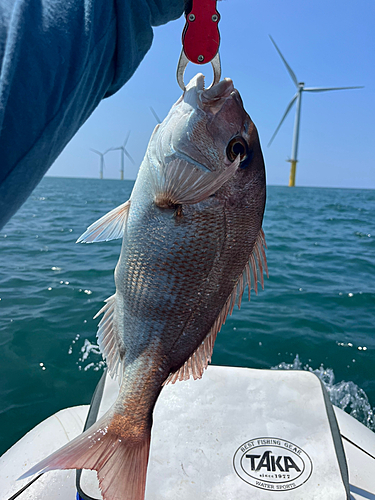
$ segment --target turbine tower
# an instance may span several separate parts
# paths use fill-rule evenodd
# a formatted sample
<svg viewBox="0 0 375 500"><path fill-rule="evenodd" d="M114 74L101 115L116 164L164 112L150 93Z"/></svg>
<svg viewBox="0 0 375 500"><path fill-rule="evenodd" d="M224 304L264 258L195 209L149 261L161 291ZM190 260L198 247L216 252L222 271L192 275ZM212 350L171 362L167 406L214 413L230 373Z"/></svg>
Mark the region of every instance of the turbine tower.
<svg viewBox="0 0 375 500"><path fill-rule="evenodd" d="M297 91L289 103L283 116L268 144L269 147L274 139L282 124L295 102L296 102L296 111L293 137L291 158L288 160L291 164L289 183L289 187L295 186L296 166L298 161L297 156L298 150L301 107L302 92L323 92L327 91L364 88L361 86L339 87L326 88L306 87L305 86L304 82L298 82L297 77L285 59L272 37L270 36L272 42L280 56L296 87Z"/></svg>
<svg viewBox="0 0 375 500"><path fill-rule="evenodd" d="M125 158L125 154L129 159L134 166L136 164L135 163L133 159L126 149L126 145L128 141L130 135L130 131L129 131L124 141L123 145L115 148L111 148L111 150L121 150L121 160L120 179L124 181L124 174Z"/></svg>
<svg viewBox="0 0 375 500"><path fill-rule="evenodd" d="M106 152L101 152L97 150L91 148L90 150L94 152L100 156L100 179L103 179L103 175L104 163L104 156L112 149L110 148L105 151Z"/></svg>

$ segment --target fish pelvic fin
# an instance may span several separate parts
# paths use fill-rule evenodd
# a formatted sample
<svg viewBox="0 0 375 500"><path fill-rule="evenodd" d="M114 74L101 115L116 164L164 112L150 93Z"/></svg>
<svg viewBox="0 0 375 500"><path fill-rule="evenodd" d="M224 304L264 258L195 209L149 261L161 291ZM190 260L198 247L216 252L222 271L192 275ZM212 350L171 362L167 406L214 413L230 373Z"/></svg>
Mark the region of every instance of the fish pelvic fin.
<svg viewBox="0 0 375 500"><path fill-rule="evenodd" d="M99 322L97 335L99 347L107 363L109 373L112 378L116 378L119 372L119 369L121 365L121 356L120 351L121 341L114 328L113 317L115 308L116 294L115 294L105 300L105 304L92 319L96 319L100 314L104 314L100 322Z"/></svg>
<svg viewBox="0 0 375 500"><path fill-rule="evenodd" d="M144 500L147 468L150 445L150 430L137 437L133 436L130 438L124 437L122 432L116 432L116 414L111 415L107 413L85 432L37 464L18 479L23 479L38 472L43 473L57 469L89 469L97 471L100 489L105 500Z"/></svg>
<svg viewBox="0 0 375 500"><path fill-rule="evenodd" d="M162 173L153 171L153 177L154 201L156 205L162 208L168 208L175 205L184 204L196 204L206 199L217 191L234 175L238 168L240 161L240 156L238 155L234 162L221 172L215 171L204 171L198 167L191 164L188 161L179 159L170 161L163 170Z"/></svg>
<svg viewBox="0 0 375 500"><path fill-rule="evenodd" d="M115 239L122 238L123 236L128 216L130 205L130 199L128 201L109 212L98 220L89 226L85 232L77 239L76 243L90 243L102 241L109 241Z"/></svg>
<svg viewBox="0 0 375 500"><path fill-rule="evenodd" d="M214 344L218 333L225 322L228 315L232 314L236 301L240 309L243 294L247 285L249 301L251 288L257 293L257 286L258 280L264 289L264 281L263 274L265 271L268 278L268 270L265 252L266 244L263 230L261 229L258 235L248 262L219 314L209 332L201 344L193 353L179 370L170 374L163 385L180 381L187 380L192 376L194 380L202 378L203 373L211 361Z"/></svg>

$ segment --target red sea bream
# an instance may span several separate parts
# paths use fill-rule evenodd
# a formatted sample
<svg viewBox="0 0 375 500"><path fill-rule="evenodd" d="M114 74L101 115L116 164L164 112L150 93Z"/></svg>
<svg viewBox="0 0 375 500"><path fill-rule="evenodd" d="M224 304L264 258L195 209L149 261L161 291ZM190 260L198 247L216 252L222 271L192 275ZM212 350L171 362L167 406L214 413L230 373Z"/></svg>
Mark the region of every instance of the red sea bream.
<svg viewBox="0 0 375 500"><path fill-rule="evenodd" d="M151 138L129 201L115 209L90 226L78 241L89 242L123 238L121 254L114 273L116 290L98 314L103 314L98 331L99 344L111 375L119 377L121 384L118 398L111 409L87 431L31 469L25 476L54 469L85 468L97 470L101 490L105 500L143 500L144 494L154 405L164 385L169 382L201 377L211 357L216 336L227 316L241 300L245 286L256 288L258 279L263 286L263 271L267 272L262 225L266 194L265 169L257 131L230 79L225 79L208 90L204 88L204 76L199 74L194 77L162 123L157 126Z"/></svg>

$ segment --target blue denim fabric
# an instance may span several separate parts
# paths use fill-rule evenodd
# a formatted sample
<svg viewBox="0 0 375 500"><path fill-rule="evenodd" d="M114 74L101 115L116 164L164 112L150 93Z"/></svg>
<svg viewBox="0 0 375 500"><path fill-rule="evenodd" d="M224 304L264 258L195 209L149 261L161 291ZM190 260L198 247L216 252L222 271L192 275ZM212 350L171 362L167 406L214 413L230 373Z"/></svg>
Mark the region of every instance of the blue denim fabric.
<svg viewBox="0 0 375 500"><path fill-rule="evenodd" d="M153 37L152 26L160 25L179 17L183 12L184 0L0 0L0 229L27 198L62 150L104 97L110 96L122 87L130 78L151 46Z"/></svg>

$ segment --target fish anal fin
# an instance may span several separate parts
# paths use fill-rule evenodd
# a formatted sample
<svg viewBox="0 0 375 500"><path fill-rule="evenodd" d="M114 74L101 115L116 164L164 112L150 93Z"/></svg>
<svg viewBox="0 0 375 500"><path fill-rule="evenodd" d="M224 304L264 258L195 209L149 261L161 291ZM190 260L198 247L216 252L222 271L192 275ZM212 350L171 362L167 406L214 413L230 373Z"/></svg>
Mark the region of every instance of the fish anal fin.
<svg viewBox="0 0 375 500"><path fill-rule="evenodd" d="M121 340L114 329L113 318L115 308L116 294L115 294L105 300L105 304L94 317L95 320L100 314L104 314L100 322L99 321L97 336L98 340L98 344L103 355L107 363L109 373L113 379L118 375L119 367L120 366L122 357L120 352Z"/></svg>
<svg viewBox="0 0 375 500"><path fill-rule="evenodd" d="M37 464L19 479L25 478L38 472L44 473L50 470L61 469L92 469L97 471L100 488L104 498L115 500L144 500L144 495L150 443L150 432L143 434L135 443L134 439L129 440L110 431L111 417L108 413L81 435Z"/></svg>
<svg viewBox="0 0 375 500"><path fill-rule="evenodd" d="M187 380L192 376L194 380L200 379L211 360L214 344L218 333L221 327L224 322L228 311L225 314L223 311L229 308L224 307L218 316L209 332L197 349L193 353L181 367L179 370L170 374L163 384L164 385L170 383L174 384L178 380L180 381Z"/></svg>
<svg viewBox="0 0 375 500"><path fill-rule="evenodd" d="M103 241L108 241L120 238L123 236L130 206L130 199L128 201L109 212L98 220L89 226L85 232L79 237L76 243L89 243Z"/></svg>

